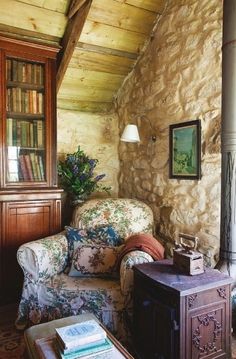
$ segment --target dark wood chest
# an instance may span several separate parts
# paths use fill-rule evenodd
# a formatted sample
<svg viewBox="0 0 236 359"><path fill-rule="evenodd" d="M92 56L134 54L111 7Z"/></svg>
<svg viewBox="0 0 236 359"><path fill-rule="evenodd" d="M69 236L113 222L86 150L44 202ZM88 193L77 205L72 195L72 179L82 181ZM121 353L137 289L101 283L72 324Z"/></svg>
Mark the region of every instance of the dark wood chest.
<svg viewBox="0 0 236 359"><path fill-rule="evenodd" d="M231 358L231 305L230 296L232 279L227 275L219 272L218 270L207 268L204 273L195 276L183 275L174 268L172 261L164 260L151 263L140 264L134 267L134 335L135 347L140 358L145 359L196 359Z"/></svg>

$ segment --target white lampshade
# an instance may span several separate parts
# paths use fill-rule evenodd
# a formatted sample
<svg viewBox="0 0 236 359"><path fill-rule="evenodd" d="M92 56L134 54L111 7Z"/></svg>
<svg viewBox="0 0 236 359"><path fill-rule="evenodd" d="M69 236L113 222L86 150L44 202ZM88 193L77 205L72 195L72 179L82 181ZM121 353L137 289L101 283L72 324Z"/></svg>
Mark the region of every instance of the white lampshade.
<svg viewBox="0 0 236 359"><path fill-rule="evenodd" d="M132 124L127 124L125 128L121 137L121 141L130 142L134 142L132 143L139 142L140 142L140 139L137 126Z"/></svg>

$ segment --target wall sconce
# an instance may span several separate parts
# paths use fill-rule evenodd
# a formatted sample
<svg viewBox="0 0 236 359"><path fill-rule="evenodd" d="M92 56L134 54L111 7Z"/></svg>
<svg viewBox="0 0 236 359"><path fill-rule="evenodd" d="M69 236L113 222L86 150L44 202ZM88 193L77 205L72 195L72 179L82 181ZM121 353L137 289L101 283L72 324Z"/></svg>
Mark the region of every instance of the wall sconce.
<svg viewBox="0 0 236 359"><path fill-rule="evenodd" d="M140 142L140 139L138 129L136 125L132 124L127 124L123 132L121 137L121 141L127 142L131 142L134 143Z"/></svg>
<svg viewBox="0 0 236 359"><path fill-rule="evenodd" d="M121 141L137 143L138 142L140 142L140 139L138 130L137 126L132 124L127 124L123 132L121 137ZM143 115L141 115L141 118L147 119L150 127L152 131L152 133L156 133L155 132L148 117ZM152 134L151 139L152 143L156 142L157 138L156 135Z"/></svg>

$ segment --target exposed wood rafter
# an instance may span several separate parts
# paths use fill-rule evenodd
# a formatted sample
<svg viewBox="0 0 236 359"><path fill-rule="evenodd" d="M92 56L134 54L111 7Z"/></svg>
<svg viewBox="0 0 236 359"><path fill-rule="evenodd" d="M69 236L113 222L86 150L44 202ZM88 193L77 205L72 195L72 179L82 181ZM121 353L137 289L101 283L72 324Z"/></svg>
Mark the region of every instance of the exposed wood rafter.
<svg viewBox="0 0 236 359"><path fill-rule="evenodd" d="M70 8L68 14L69 20L63 37L61 43L62 48L59 54L58 60L57 83L57 92L58 92L64 76L74 50L76 46L83 28L89 10L92 2L92 0L73 0Z"/></svg>
<svg viewBox="0 0 236 359"><path fill-rule="evenodd" d="M78 10L85 4L87 0L72 0L72 1L68 14L68 18L71 19Z"/></svg>
<svg viewBox="0 0 236 359"><path fill-rule="evenodd" d="M79 41L76 47L79 48L81 48L87 51L105 54L109 54L110 55L123 57L131 59L136 60L138 56L138 54L133 53L119 50L113 49L106 47L99 46L90 44L87 44L80 42Z"/></svg>

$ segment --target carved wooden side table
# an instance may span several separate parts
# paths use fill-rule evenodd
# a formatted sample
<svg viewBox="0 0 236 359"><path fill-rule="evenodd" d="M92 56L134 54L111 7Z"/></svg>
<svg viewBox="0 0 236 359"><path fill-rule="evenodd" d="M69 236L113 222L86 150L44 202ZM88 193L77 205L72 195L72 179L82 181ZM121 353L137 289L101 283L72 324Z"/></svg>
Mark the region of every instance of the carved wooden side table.
<svg viewBox="0 0 236 359"><path fill-rule="evenodd" d="M232 278L214 269L207 268L203 274L192 276L181 274L174 267L172 261L164 260L151 263L140 264L134 267L134 338L135 346L139 358L146 359L184 359L231 358L231 288Z"/></svg>

